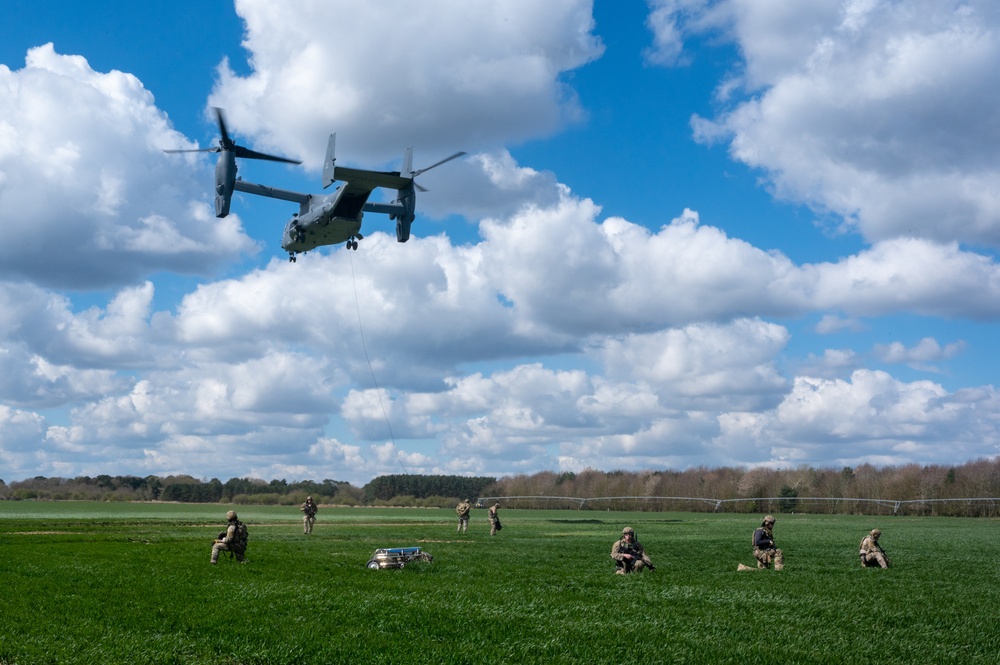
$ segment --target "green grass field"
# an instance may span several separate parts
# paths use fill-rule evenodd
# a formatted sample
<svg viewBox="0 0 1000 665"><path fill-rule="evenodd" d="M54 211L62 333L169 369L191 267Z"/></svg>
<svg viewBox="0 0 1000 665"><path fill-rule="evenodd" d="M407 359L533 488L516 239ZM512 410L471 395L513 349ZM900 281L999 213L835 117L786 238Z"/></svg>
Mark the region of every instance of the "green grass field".
<svg viewBox="0 0 1000 665"><path fill-rule="evenodd" d="M504 531L490 539L484 510L474 510L469 534L457 535L451 510L322 508L313 536L302 535L300 513L286 507L246 507L238 510L252 533L245 566L226 559L214 567L208 564L212 538L223 528L227 506L107 503L2 502L0 508L0 663L682 663L995 663L1000 661L1000 631L995 624L1000 601L1000 524L992 519L779 515L774 535L787 556L785 571L736 573L737 562L753 564L748 540L760 516L714 514L504 510ZM616 577L609 552L623 525L633 525L657 566L656 572ZM433 563L414 563L401 570L368 571L364 565L376 547L416 545L434 555ZM895 566L887 571L861 569L857 561L857 541L876 525Z"/></svg>

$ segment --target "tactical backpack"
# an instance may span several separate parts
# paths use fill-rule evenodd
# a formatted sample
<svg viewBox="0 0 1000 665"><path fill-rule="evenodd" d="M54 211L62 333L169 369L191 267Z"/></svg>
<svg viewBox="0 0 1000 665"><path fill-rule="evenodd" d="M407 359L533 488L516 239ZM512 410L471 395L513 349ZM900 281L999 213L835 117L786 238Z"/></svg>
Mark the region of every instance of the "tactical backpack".
<svg viewBox="0 0 1000 665"><path fill-rule="evenodd" d="M241 552L246 550L248 539L248 531L246 526L242 521L238 520L236 522L236 528L234 536L234 541L235 549Z"/></svg>

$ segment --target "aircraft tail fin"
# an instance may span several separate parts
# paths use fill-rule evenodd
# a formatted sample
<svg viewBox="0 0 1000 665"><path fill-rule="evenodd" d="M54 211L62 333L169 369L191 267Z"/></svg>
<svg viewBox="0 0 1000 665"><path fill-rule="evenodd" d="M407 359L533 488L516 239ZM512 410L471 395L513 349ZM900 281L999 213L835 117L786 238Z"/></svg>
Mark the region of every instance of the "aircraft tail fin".
<svg viewBox="0 0 1000 665"><path fill-rule="evenodd" d="M400 174L402 177L407 178L412 177L413 172L412 165L413 149L411 145L404 152L403 161Z"/></svg>
<svg viewBox="0 0 1000 665"><path fill-rule="evenodd" d="M326 156L324 161L322 178L323 188L326 188L335 181L335 155L336 133L332 133L329 138Z"/></svg>

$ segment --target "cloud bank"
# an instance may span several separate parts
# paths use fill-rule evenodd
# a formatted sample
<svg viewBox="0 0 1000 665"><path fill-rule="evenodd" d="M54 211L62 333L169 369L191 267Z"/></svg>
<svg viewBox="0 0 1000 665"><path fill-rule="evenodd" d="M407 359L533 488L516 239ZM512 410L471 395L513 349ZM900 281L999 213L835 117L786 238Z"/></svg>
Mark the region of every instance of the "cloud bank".
<svg viewBox="0 0 1000 665"><path fill-rule="evenodd" d="M475 225L476 238L459 241L421 219L421 234L402 246L373 226L358 252L313 252L291 265L279 257L246 270L232 267L258 247L237 217L212 218L204 159L163 154L161 149L197 146L176 130L135 75L94 71L82 55L60 55L52 45L31 49L23 69L0 68L0 468L6 477L113 473L332 478L361 483L380 473L516 474L536 471L736 465L937 463L997 454L1000 401L993 385L948 385L949 363L977 349L943 325L916 338L859 336L889 317L994 324L1000 314L1000 270L996 258L995 69L984 66L993 57L998 13L987 3L815 2L668 0L650 3L651 44L634 46L650 65L684 66L698 56L690 44L705 37L730 39L741 56L717 87L717 114L692 117L693 139L726 144L733 158L759 170L774 194L813 206L841 232L862 234L866 244L850 254L802 264L726 233L726 220L705 220L692 205L643 221L605 215L587 192L575 192L554 173L516 162L508 147L587 123L570 75L600 57L604 48L588 2L484 3L473 10L440 1L405 7L413 23L393 22L402 5L354 6L346 23L342 3L282 5L242 0L235 6L245 25L246 68L222 61L207 107L224 106L231 123L255 148L300 156L313 171L330 130L355 164L383 164L411 144L429 161L463 147L474 154L426 177L422 211L435 216L461 215ZM178 288L172 273L202 275Z"/></svg>

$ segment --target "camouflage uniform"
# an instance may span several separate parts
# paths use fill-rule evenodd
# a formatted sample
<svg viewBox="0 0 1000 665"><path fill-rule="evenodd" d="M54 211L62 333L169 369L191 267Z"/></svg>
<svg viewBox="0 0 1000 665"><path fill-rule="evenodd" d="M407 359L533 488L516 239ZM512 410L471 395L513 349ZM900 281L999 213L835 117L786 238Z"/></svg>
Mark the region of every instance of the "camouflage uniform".
<svg viewBox="0 0 1000 665"><path fill-rule="evenodd" d="M624 527L621 539L615 542L611 551L611 557L616 563L616 574L625 574L642 571L645 567L652 571L656 569L641 544L636 540L634 530L630 527Z"/></svg>
<svg viewBox="0 0 1000 665"><path fill-rule="evenodd" d="M770 568L773 562L775 570L779 571L783 569L783 552L775 547L772 530L776 519L768 514L764 519L760 528L755 530L753 536L753 554L757 561L758 570Z"/></svg>
<svg viewBox="0 0 1000 665"><path fill-rule="evenodd" d="M310 495L301 506L300 509L304 514L303 522L304 534L311 534L312 532L316 514L318 511L318 507L314 502Z"/></svg>
<svg viewBox="0 0 1000 665"><path fill-rule="evenodd" d="M455 510L458 515L459 522L458 523L458 532L465 532L467 529L470 517L471 503L469 499L466 499L457 505Z"/></svg>
<svg viewBox="0 0 1000 665"><path fill-rule="evenodd" d="M501 530L502 526L498 516L499 504L497 501L494 505L489 508L488 513L488 517L490 524L490 535L495 536L498 531Z"/></svg>
<svg viewBox="0 0 1000 665"><path fill-rule="evenodd" d="M879 566L883 568L889 568L889 560L884 551L879 544L878 540L882 532L878 529L873 529L870 533L863 538L859 548L860 560L862 568Z"/></svg>
<svg viewBox="0 0 1000 665"><path fill-rule="evenodd" d="M211 564L216 564L221 551L229 551L233 553L238 562L244 562L246 543L239 538L239 527L243 525L238 519L236 511L228 511L227 516L228 524L226 532L222 533L219 538L214 541L211 556Z"/></svg>

